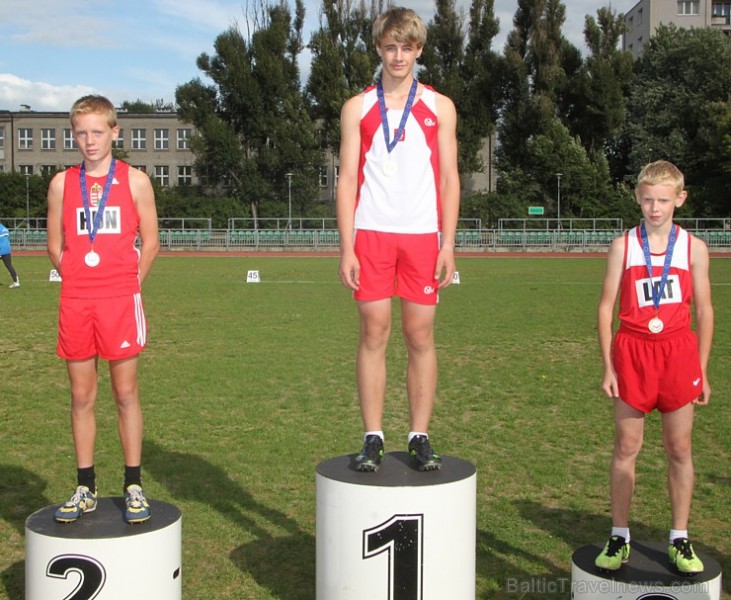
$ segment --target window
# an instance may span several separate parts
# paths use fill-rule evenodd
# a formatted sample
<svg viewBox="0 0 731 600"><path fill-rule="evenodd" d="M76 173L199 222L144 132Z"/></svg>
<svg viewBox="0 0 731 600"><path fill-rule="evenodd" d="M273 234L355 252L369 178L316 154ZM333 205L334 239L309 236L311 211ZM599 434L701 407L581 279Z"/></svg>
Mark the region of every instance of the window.
<svg viewBox="0 0 731 600"><path fill-rule="evenodd" d="M637 24L638 26L642 24L643 20L643 10L641 7L637 12Z"/></svg>
<svg viewBox="0 0 731 600"><path fill-rule="evenodd" d="M683 16L690 16L699 14L699 7L700 3L699 0L678 0L678 15Z"/></svg>
<svg viewBox="0 0 731 600"><path fill-rule="evenodd" d="M169 129L154 129L154 146L155 150L169 150Z"/></svg>
<svg viewBox="0 0 731 600"><path fill-rule="evenodd" d="M33 166L31 165L18 165L18 170L21 175L33 175Z"/></svg>
<svg viewBox="0 0 731 600"><path fill-rule="evenodd" d="M131 134L131 150L146 150L146 129L134 129L133 127Z"/></svg>
<svg viewBox="0 0 731 600"><path fill-rule="evenodd" d="M0 149L4 149L4 139L5 135L4 128L2 127L0 127Z"/></svg>
<svg viewBox="0 0 731 600"><path fill-rule="evenodd" d="M53 173L59 169L56 165L42 165L41 164L40 169L41 174L45 175L49 175Z"/></svg>
<svg viewBox="0 0 731 600"><path fill-rule="evenodd" d="M116 139L113 143L113 148L118 149L123 149L124 147L124 132L123 128L119 128L119 130L117 140Z"/></svg>
<svg viewBox="0 0 731 600"><path fill-rule="evenodd" d="M141 171L145 173L147 173L147 169L146 165L132 165L136 168Z"/></svg>
<svg viewBox="0 0 731 600"><path fill-rule="evenodd" d="M178 186L187 186L192 184L192 166L178 166Z"/></svg>
<svg viewBox="0 0 731 600"><path fill-rule="evenodd" d="M31 128L18 128L18 149L23 150L31 150L33 146L33 134Z"/></svg>
<svg viewBox="0 0 731 600"><path fill-rule="evenodd" d="M186 128L182 129L177 129L177 150L186 150L190 148L190 140L192 132L191 128Z"/></svg>
<svg viewBox="0 0 731 600"><path fill-rule="evenodd" d="M55 129L49 128L41 128L41 150L56 150L56 138Z"/></svg>
<svg viewBox="0 0 731 600"><path fill-rule="evenodd" d="M627 29L628 33L632 31L633 30L634 18L630 16L627 20Z"/></svg>
<svg viewBox="0 0 731 600"><path fill-rule="evenodd" d="M169 181L169 167L166 165L156 165L154 173L155 178L161 186L168 186L170 182Z"/></svg>
<svg viewBox="0 0 731 600"><path fill-rule="evenodd" d="M73 130L70 128L65 128L63 131L64 142L63 143L63 150L75 150L78 148L73 134Z"/></svg>
<svg viewBox="0 0 731 600"><path fill-rule="evenodd" d="M327 169L325 168L320 168L319 173L319 187L324 188L326 188L328 184L328 178Z"/></svg>

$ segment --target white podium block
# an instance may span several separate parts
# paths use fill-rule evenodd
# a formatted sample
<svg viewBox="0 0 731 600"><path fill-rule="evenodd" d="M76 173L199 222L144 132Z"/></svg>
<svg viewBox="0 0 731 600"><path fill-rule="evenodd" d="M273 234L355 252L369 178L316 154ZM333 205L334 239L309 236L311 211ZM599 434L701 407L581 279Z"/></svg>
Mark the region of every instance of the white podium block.
<svg viewBox="0 0 731 600"><path fill-rule="evenodd" d="M610 573L597 570L593 562L603 547L603 542L585 546L575 551L572 557L571 583L573 600L680 600L721 600L721 567L717 561L694 547L705 568L703 572L693 576L686 576L679 573L668 560L667 543L638 541L632 540L629 562L623 565L618 571Z"/></svg>
<svg viewBox="0 0 731 600"><path fill-rule="evenodd" d="M123 521L124 499L120 498L101 498L95 511L85 514L76 522L68 524L55 523L53 516L58 505L46 507L32 514L26 522L25 600L52 600L56 599L91 600L127 600L131 598L148 598L158 600L180 600L182 592L181 561L181 512L174 506L160 501L149 501L152 515L149 521L136 525L130 525Z"/></svg>
<svg viewBox="0 0 731 600"><path fill-rule="evenodd" d="M338 457L319 464L316 471L316 600L371 600L375 598L394 600L475 600L476 538L476 469L470 462L443 455L443 469L438 471L418 472L410 467L407 452L386 453L378 472L362 473L355 470L353 463L354 455Z"/></svg>

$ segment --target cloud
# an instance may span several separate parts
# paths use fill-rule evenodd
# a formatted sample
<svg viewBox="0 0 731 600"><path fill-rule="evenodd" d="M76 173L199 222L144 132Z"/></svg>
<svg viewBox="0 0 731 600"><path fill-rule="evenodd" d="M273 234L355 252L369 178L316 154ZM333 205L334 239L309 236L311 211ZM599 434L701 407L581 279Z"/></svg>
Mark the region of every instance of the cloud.
<svg viewBox="0 0 731 600"><path fill-rule="evenodd" d="M0 73L0 107L5 107L10 110L19 111L21 104L29 104L34 111L67 111L80 96L99 92L92 87L77 85L69 85L55 86L47 83L30 81L7 73Z"/></svg>

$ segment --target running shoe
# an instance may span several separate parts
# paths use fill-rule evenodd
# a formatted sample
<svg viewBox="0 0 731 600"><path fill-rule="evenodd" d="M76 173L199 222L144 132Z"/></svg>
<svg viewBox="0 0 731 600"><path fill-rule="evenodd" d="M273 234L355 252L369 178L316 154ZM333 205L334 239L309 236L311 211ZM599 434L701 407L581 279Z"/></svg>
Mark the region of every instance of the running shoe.
<svg viewBox="0 0 731 600"><path fill-rule="evenodd" d="M378 471L380 464L384 454L384 446L382 438L377 435L366 435L363 446L360 452L355 458L356 470L363 472L373 472Z"/></svg>
<svg viewBox="0 0 731 600"><path fill-rule="evenodd" d="M14 281L13 283L9 285L9 288L19 288L20 286L20 284L19 279L18 281Z"/></svg>
<svg viewBox="0 0 731 600"><path fill-rule="evenodd" d="M615 535L610 537L603 550L595 560L595 566L599 569L605 571L617 571L624 563L628 562L630 554L630 547L624 537Z"/></svg>
<svg viewBox="0 0 731 600"><path fill-rule="evenodd" d="M126 508L125 513L125 520L130 524L136 524L144 522L150 518L150 507L143 493L142 488L138 485L134 484L127 487L124 496Z"/></svg>
<svg viewBox="0 0 731 600"><path fill-rule="evenodd" d="M676 538L669 546L668 552L670 561L677 569L681 574L692 575L703 572L704 566L702 562L695 553L691 544L687 538Z"/></svg>
<svg viewBox="0 0 731 600"><path fill-rule="evenodd" d="M85 513L94 511L97 508L96 489L93 493L87 486L78 486L70 499L55 512L54 518L57 522L64 523L70 523L77 520Z"/></svg>
<svg viewBox="0 0 731 600"><path fill-rule="evenodd" d="M421 435L417 435L412 438L408 445L408 451L411 464L417 471L425 471L438 470L442 468L442 461L441 456L434 451L431 447L427 436Z"/></svg>

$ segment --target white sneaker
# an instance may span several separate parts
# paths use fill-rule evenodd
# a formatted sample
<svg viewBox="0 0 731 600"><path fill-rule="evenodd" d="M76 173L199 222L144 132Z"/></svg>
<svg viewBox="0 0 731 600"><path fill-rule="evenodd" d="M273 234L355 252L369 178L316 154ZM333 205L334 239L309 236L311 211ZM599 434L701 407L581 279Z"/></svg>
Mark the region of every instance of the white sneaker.
<svg viewBox="0 0 731 600"><path fill-rule="evenodd" d="M20 284L19 279L18 281L14 281L9 287L10 288L19 288L20 286Z"/></svg>

